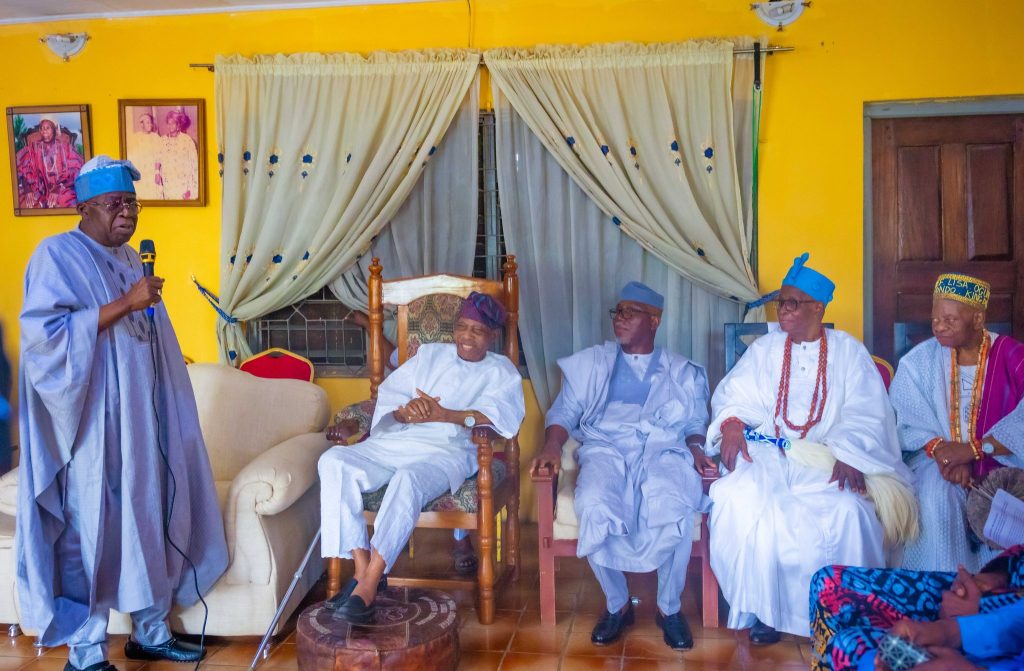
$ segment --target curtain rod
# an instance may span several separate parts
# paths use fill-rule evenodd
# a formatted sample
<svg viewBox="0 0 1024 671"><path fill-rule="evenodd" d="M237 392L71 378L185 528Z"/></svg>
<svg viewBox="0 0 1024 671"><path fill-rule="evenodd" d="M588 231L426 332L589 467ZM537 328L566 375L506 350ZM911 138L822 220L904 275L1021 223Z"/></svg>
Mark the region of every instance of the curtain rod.
<svg viewBox="0 0 1024 671"><path fill-rule="evenodd" d="M794 47L774 46L769 46L760 50L767 55L774 53L789 52L794 51ZM202 68L206 69L210 72L215 72L215 65L211 63L190 63L189 68ZM734 49L733 54L754 54L754 48L748 49ZM481 54L480 64L484 65L484 59Z"/></svg>

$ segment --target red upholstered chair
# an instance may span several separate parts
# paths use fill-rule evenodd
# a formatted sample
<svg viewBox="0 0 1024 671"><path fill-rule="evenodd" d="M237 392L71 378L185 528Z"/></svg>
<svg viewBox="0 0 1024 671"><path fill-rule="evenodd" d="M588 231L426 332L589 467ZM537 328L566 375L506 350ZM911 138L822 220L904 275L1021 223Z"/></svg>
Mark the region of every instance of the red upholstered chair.
<svg viewBox="0 0 1024 671"><path fill-rule="evenodd" d="M882 378L886 391L888 391L894 376L894 370L891 364L883 358L873 355L871 356Z"/></svg>
<svg viewBox="0 0 1024 671"><path fill-rule="evenodd" d="M258 377L277 379L294 379L312 382L314 378L314 365L310 360L281 348L271 348L246 359L239 367L243 371Z"/></svg>

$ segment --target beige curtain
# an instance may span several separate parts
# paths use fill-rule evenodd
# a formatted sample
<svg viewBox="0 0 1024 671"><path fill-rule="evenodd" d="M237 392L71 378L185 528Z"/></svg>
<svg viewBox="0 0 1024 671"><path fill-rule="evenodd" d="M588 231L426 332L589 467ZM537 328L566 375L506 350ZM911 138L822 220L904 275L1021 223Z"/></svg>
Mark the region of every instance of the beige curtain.
<svg viewBox="0 0 1024 671"><path fill-rule="evenodd" d="M717 294L740 301L752 301L759 296L750 264L750 231L741 190L733 121L733 41L715 41L646 45L632 44L488 50L484 58L494 83L567 173L620 229L686 279Z"/></svg>
<svg viewBox="0 0 1024 671"><path fill-rule="evenodd" d="M219 305L226 317L219 322L218 334L224 360L237 362L250 355L240 323L294 303L327 284L351 264L402 205L435 151L476 74L480 54L466 49L393 53L273 56L216 58L216 105L220 168L223 180L222 243L223 267Z"/></svg>

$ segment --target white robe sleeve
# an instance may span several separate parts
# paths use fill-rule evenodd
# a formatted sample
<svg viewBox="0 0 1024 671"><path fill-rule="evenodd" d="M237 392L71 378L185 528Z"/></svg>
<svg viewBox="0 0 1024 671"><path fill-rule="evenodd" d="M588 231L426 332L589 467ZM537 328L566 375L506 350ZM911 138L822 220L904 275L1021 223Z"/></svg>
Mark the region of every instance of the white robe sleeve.
<svg viewBox="0 0 1024 671"><path fill-rule="evenodd" d="M494 363L500 369L495 381L485 387L481 394L473 401L469 410L474 410L487 416L497 433L506 438L511 438L517 434L525 416L525 403L521 375L506 357Z"/></svg>
<svg viewBox="0 0 1024 671"><path fill-rule="evenodd" d="M706 451L710 456L720 453L721 431L722 421L734 416L748 426L758 429L770 419L773 408L769 404L774 402L774 398L766 396L762 391L766 386L764 381L769 376L770 370L767 359L769 355L768 338L763 336L752 344L717 387L712 397L712 420L708 429Z"/></svg>
<svg viewBox="0 0 1024 671"><path fill-rule="evenodd" d="M688 436L705 434L709 420L708 409L709 385L705 369L699 365L689 364L685 366L685 377L689 378L683 388L687 390L689 401L692 405L692 412L685 422L680 437L680 442L684 445Z"/></svg>
<svg viewBox="0 0 1024 671"><path fill-rule="evenodd" d="M936 385L943 382L940 377L934 375L935 366L922 366L922 358L934 356L939 351L927 341L905 355L900 362L890 388L890 397L897 419L897 430L902 451L914 453L922 450L926 443L937 437L947 439L949 435L949 421L945 414L945 404L940 408L936 407Z"/></svg>
<svg viewBox="0 0 1024 671"><path fill-rule="evenodd" d="M850 465L867 474L896 472L905 475L895 427L895 418L883 382L873 361L863 345L849 337L844 344L836 338L835 378L833 385L838 388L829 402L843 402L835 420L829 423L823 436L816 436L813 429L807 438L818 440L830 447L836 459Z"/></svg>
<svg viewBox="0 0 1024 671"><path fill-rule="evenodd" d="M376 405L371 425L371 432L375 429L383 429L392 423L397 423L391 414L396 410L406 404L415 397L419 371L428 355L422 348L419 352L385 378L378 388Z"/></svg>

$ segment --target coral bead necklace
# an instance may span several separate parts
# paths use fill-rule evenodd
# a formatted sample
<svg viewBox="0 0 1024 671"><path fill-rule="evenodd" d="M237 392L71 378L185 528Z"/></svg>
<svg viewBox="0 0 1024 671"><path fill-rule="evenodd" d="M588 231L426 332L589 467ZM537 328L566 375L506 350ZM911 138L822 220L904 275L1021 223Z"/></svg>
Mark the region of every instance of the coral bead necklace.
<svg viewBox="0 0 1024 671"><path fill-rule="evenodd" d="M971 397L969 409L968 436L961 437L960 394L959 353L956 347L951 348L950 388L949 392L950 406L950 429L953 442L965 442L973 444L975 440L985 369L991 342L990 337L986 330L979 346L977 368L971 392Z"/></svg>
<svg viewBox="0 0 1024 671"><path fill-rule="evenodd" d="M799 432L801 439L805 438L810 429L821 421L827 396L827 381L826 368L828 352L828 341L823 327L820 332L820 346L815 384L807 420L804 424L800 425L793 424L788 417L788 409L792 360L792 354L793 342L792 337L787 336L776 403L774 419L776 437L781 437L780 417L785 424L790 430Z"/></svg>

